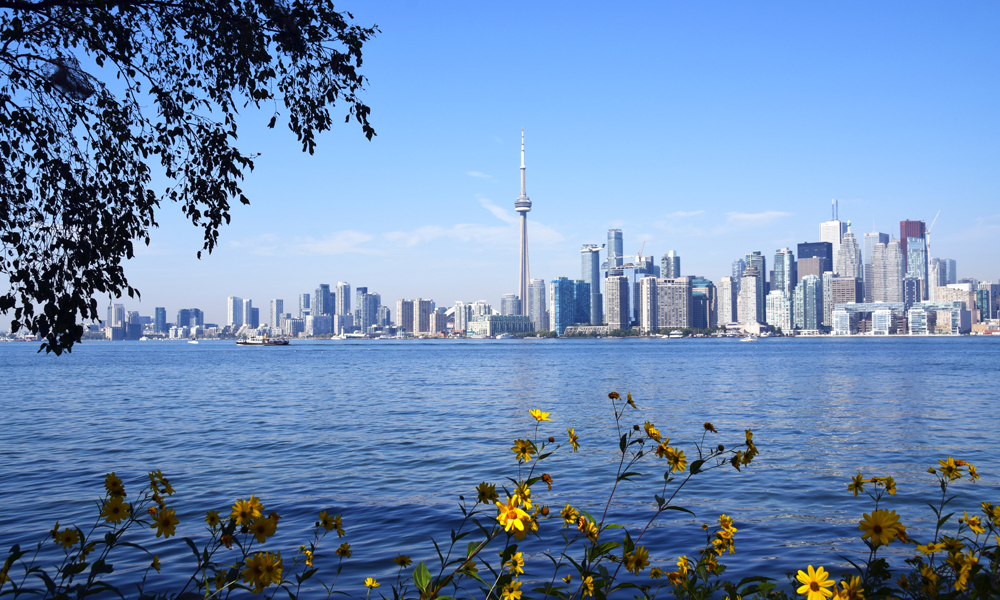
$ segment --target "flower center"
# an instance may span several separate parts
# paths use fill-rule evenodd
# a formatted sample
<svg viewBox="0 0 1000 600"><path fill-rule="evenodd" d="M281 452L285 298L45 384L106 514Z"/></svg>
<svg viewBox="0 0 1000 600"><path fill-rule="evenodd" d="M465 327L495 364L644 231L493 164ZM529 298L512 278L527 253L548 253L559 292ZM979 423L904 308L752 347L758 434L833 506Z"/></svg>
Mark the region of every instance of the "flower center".
<svg viewBox="0 0 1000 600"><path fill-rule="evenodd" d="M881 526L877 524L873 526L873 532L876 534L881 534L883 530Z"/></svg>
<svg viewBox="0 0 1000 600"><path fill-rule="evenodd" d="M813 581L810 583L810 587L811 591L816 592L820 591L820 587L818 583L819 582Z"/></svg>

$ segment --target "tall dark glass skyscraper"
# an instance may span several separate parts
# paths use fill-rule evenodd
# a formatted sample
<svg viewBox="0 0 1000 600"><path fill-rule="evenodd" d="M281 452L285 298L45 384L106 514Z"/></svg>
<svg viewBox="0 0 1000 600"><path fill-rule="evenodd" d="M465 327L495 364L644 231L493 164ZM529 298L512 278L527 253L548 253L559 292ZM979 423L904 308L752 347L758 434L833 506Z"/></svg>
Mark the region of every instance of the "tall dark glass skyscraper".
<svg viewBox="0 0 1000 600"><path fill-rule="evenodd" d="M603 324L603 296L601 290L600 247L595 244L585 244L581 250L581 279L589 285L591 296L589 322L594 325Z"/></svg>

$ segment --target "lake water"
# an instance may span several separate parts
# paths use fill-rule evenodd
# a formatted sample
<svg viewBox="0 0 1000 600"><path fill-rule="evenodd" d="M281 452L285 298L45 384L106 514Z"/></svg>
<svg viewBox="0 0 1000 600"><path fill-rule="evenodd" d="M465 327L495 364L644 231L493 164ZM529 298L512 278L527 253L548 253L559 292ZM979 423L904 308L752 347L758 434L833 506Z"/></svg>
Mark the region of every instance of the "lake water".
<svg viewBox="0 0 1000 600"><path fill-rule="evenodd" d="M979 500L999 501L1000 459L995 451L1000 413L1000 340L963 338L803 339L730 340L303 341L284 348L237 348L233 342L89 342L63 357L38 355L34 344L0 344L0 546L38 541L56 521L84 523L93 520L93 500L103 494L103 473L115 470L132 490L141 486L149 469L162 469L177 490L172 503L181 519L178 535L201 536L204 510L228 508L236 497L258 496L284 518L272 545L290 552L309 539L308 530L320 509L342 514L354 554L342 576L346 591L359 592L364 576L392 577L396 551L427 560L435 556L430 536L442 541L460 517L456 496L474 497L479 481L500 482L517 471L509 446L535 424L527 410L537 407L553 414L541 431L565 439L565 426L575 427L581 439L581 452L558 455L543 463L556 482L551 494L536 488L535 499L558 510L567 501L599 513L611 487L617 463L617 440L607 392L631 392L640 409L627 423L652 421L690 456L707 420L721 432L711 441L735 446L751 426L761 453L749 470L719 469L694 478L677 498L698 517L668 512L644 538L655 566L670 569L678 554L696 555L705 538L698 525L726 513L736 519L738 553L729 559L731 577L765 573L779 578L808 564L824 564L838 576L848 570L837 554L859 552L857 520L872 504L845 491L851 474L894 475L900 490L892 502L915 538L931 523L924 502L937 497L926 467L949 455L975 462L983 478L977 483L959 482L957 508L978 508ZM631 526L646 522L662 480L664 465L651 457L638 468L647 476L620 489L609 520ZM538 542L529 545L527 575L545 576L547 560L538 553L556 546ZM185 545L152 543L165 563L191 561ZM168 589L174 583L167 568L159 581ZM560 525L558 519L542 524L550 534Z"/></svg>

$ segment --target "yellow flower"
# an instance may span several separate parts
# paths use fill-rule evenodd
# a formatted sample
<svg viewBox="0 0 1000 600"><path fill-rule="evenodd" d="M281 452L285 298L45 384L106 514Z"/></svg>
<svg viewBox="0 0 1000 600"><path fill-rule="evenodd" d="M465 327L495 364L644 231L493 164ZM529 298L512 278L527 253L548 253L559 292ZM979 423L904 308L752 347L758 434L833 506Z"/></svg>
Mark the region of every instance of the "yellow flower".
<svg viewBox="0 0 1000 600"><path fill-rule="evenodd" d="M684 579L684 575L677 571L672 571L667 574L668 581L676 587L680 586Z"/></svg>
<svg viewBox="0 0 1000 600"><path fill-rule="evenodd" d="M560 514L564 522L564 526L568 527L576 523L579 513L567 503L564 508L561 510Z"/></svg>
<svg viewBox="0 0 1000 600"><path fill-rule="evenodd" d="M626 569L636 575L638 575L639 571L644 570L649 564L649 559L648 550L643 546L637 546L633 552L625 554L624 559Z"/></svg>
<svg viewBox="0 0 1000 600"><path fill-rule="evenodd" d="M644 429L647 436L652 439L658 442L661 440L661 435L657 428L650 422L644 422Z"/></svg>
<svg viewBox="0 0 1000 600"><path fill-rule="evenodd" d="M970 478L974 481L978 480L979 478L976 468L972 463L968 463L968 471Z"/></svg>
<svg viewBox="0 0 1000 600"><path fill-rule="evenodd" d="M264 543L268 537L273 536L276 532L277 520L267 517L263 517L254 520L249 526L249 531L254 536L258 543Z"/></svg>
<svg viewBox="0 0 1000 600"><path fill-rule="evenodd" d="M547 421L553 421L549 417L550 413L544 412L537 409L532 409L528 411L538 422Z"/></svg>
<svg viewBox="0 0 1000 600"><path fill-rule="evenodd" d="M230 516L236 520L237 525L249 525L250 522L261 515L260 509L256 509L253 496L248 500L238 499L233 506Z"/></svg>
<svg viewBox="0 0 1000 600"><path fill-rule="evenodd" d="M526 510L531 510L532 506L531 497L531 489L523 482L516 487L514 498L520 506L521 506Z"/></svg>
<svg viewBox="0 0 1000 600"><path fill-rule="evenodd" d="M864 514L863 520L859 522L859 529L865 532L862 536L862 539L870 539L871 543L876 545L886 545L893 541L897 536L899 523L899 519L894 510L890 511L880 509L874 511L870 514Z"/></svg>
<svg viewBox="0 0 1000 600"><path fill-rule="evenodd" d="M684 452L676 448L670 448L667 453L666 459L673 472L683 472L687 467L687 461Z"/></svg>
<svg viewBox="0 0 1000 600"><path fill-rule="evenodd" d="M336 555L342 558L350 558L353 552L350 547L350 544L345 542L340 545L335 552Z"/></svg>
<svg viewBox="0 0 1000 600"><path fill-rule="evenodd" d="M406 555L398 554L398 556L392 559L394 563L401 567L405 568L411 564L412 560Z"/></svg>
<svg viewBox="0 0 1000 600"><path fill-rule="evenodd" d="M886 490L890 495L896 495L896 482L891 476L887 476L882 480Z"/></svg>
<svg viewBox="0 0 1000 600"><path fill-rule="evenodd" d="M261 581L263 575L262 562L263 553L256 553L245 560L245 568L242 572L243 582L251 584L255 587L263 588Z"/></svg>
<svg viewBox="0 0 1000 600"><path fill-rule="evenodd" d="M530 461L532 457L531 455L536 452L534 444L531 441L522 439L517 439L514 443L515 445L510 449L515 453L517 460L526 462Z"/></svg>
<svg viewBox="0 0 1000 600"><path fill-rule="evenodd" d="M156 529L156 538L162 535L165 539L175 534L175 527L180 523L177 518L173 509L169 508L163 510L158 512L153 518L151 525L151 529Z"/></svg>
<svg viewBox="0 0 1000 600"><path fill-rule="evenodd" d="M593 578L592 576L588 576L583 579L581 587L584 597L592 597L594 593Z"/></svg>
<svg viewBox="0 0 1000 600"><path fill-rule="evenodd" d="M258 553L261 573L259 580L259 584L264 587L272 584L280 584L282 580L283 566L280 552L273 554L269 552L265 553Z"/></svg>
<svg viewBox="0 0 1000 600"><path fill-rule="evenodd" d="M571 583L572 578L572 574L569 574L561 579L568 585Z"/></svg>
<svg viewBox="0 0 1000 600"><path fill-rule="evenodd" d="M650 571L650 577L653 579L660 579L662 576L662 570L658 567L653 567Z"/></svg>
<svg viewBox="0 0 1000 600"><path fill-rule="evenodd" d="M944 545L939 543L930 542L930 543L923 545L918 544L916 547L918 551L928 555L940 552L944 550Z"/></svg>
<svg viewBox="0 0 1000 600"><path fill-rule="evenodd" d="M863 488L864 480L862 475L859 471L858 474L852 478L852 482L848 484L848 490L853 492L854 496L858 497L860 492L864 492L864 486Z"/></svg>
<svg viewBox="0 0 1000 600"><path fill-rule="evenodd" d="M154 555L153 562L152 560L151 567L154 569L159 573L161 569L161 565L159 560L158 555Z"/></svg>
<svg viewBox="0 0 1000 600"><path fill-rule="evenodd" d="M478 574L478 569L474 560L469 560L462 565L461 571L468 575Z"/></svg>
<svg viewBox="0 0 1000 600"><path fill-rule="evenodd" d="M985 529L982 525L981 520L979 516L974 516L970 517L967 512L968 511L963 511L965 516L961 521L964 521L972 531L978 535L984 533Z"/></svg>
<svg viewBox="0 0 1000 600"><path fill-rule="evenodd" d="M678 560L677 564L679 573L682 577L686 577L688 573L689 568L689 564L688 559L686 555L681 555Z"/></svg>
<svg viewBox="0 0 1000 600"><path fill-rule="evenodd" d="M109 495L123 497L127 496L122 480L113 472L106 474L105 482L104 486Z"/></svg>
<svg viewBox="0 0 1000 600"><path fill-rule="evenodd" d="M305 563L308 569L313 567L313 551L306 549L303 545L302 550L306 557Z"/></svg>
<svg viewBox="0 0 1000 600"><path fill-rule="evenodd" d="M929 565L921 565L920 570L923 583L923 592L928 595L935 596L939 586L937 573Z"/></svg>
<svg viewBox="0 0 1000 600"><path fill-rule="evenodd" d="M940 468L942 474L951 480L954 481L962 477L960 467L951 456L946 460L939 460Z"/></svg>
<svg viewBox="0 0 1000 600"><path fill-rule="evenodd" d="M568 436L574 452L578 451L579 445L578 440L579 438L577 434L575 434L575 428L567 428Z"/></svg>
<svg viewBox="0 0 1000 600"><path fill-rule="evenodd" d="M507 563L510 569L510 575L515 576L520 575L524 573L523 567L524 565L524 560L521 552L517 552L511 557Z"/></svg>
<svg viewBox="0 0 1000 600"><path fill-rule="evenodd" d="M508 585L504 586L502 596L504 600L520 600L522 595L520 588L522 582L514 580L510 582Z"/></svg>
<svg viewBox="0 0 1000 600"><path fill-rule="evenodd" d="M833 596L833 591L826 589L835 586L835 581L828 579L828 574L822 566L815 570L812 565L808 565L808 572L799 570L796 578L802 585L797 589L797 593L806 596L808 600L822 600Z"/></svg>
<svg viewBox="0 0 1000 600"><path fill-rule="evenodd" d="M596 543L599 536L599 531L596 524L592 521L581 515L578 519L577 525L580 532L584 534L589 539L591 543Z"/></svg>
<svg viewBox="0 0 1000 600"><path fill-rule="evenodd" d="M129 506L124 502L121 495L111 495L109 500L104 503L101 511L100 516L105 518L107 523L111 523L120 524L122 520L128 517L130 512Z"/></svg>
<svg viewBox="0 0 1000 600"><path fill-rule="evenodd" d="M477 495L477 501L482 504L486 504L495 503L498 498L495 484L489 484L484 481L476 487Z"/></svg>
<svg viewBox="0 0 1000 600"><path fill-rule="evenodd" d="M941 542L944 547L948 552L952 553L961 551L966 545L958 539L948 536L941 536Z"/></svg>
<svg viewBox="0 0 1000 600"><path fill-rule="evenodd" d="M667 438L662 440L655 450L655 455L659 458L665 458L670 455L669 438Z"/></svg>
<svg viewBox="0 0 1000 600"><path fill-rule="evenodd" d="M637 409L637 407L633 400L630 392L628 393L627 394L626 401L632 408Z"/></svg>
<svg viewBox="0 0 1000 600"><path fill-rule="evenodd" d="M840 583L841 587L837 592L837 596L839 600L864 600L864 588L860 576L853 576L849 579L846 578Z"/></svg>
<svg viewBox="0 0 1000 600"><path fill-rule="evenodd" d="M369 590L377 588L381 585L376 579L371 577L367 577L364 582L365 587L369 589Z"/></svg>
<svg viewBox="0 0 1000 600"><path fill-rule="evenodd" d="M220 516L217 511L211 510L206 512L205 522L214 530L221 522Z"/></svg>
<svg viewBox="0 0 1000 600"><path fill-rule="evenodd" d="M343 537L344 531L342 528L342 515L331 516L325 511L321 511L319 514L319 521L317 522L317 526L321 526L328 532L336 528L339 537Z"/></svg>
<svg viewBox="0 0 1000 600"><path fill-rule="evenodd" d="M497 516L497 520L504 528L508 533L512 530L517 531L525 531L525 521L530 520L530 516L518 506L516 493L514 498L508 497L506 503L496 502L499 511Z"/></svg>
<svg viewBox="0 0 1000 600"><path fill-rule="evenodd" d="M713 425L709 422L705 422L703 426L706 431L710 431L714 433L718 433L718 432Z"/></svg>

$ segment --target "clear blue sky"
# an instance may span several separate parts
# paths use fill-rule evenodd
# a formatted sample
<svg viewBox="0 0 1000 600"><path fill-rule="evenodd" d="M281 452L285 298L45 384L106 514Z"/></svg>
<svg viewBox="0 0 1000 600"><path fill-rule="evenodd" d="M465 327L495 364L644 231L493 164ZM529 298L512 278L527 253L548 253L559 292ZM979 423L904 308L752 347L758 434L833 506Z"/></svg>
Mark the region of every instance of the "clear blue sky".
<svg viewBox="0 0 1000 600"><path fill-rule="evenodd" d="M624 229L626 252L659 255L674 249L681 255L683 272L719 279L737 256L761 249L771 262L775 249L816 239L833 197L840 200L841 214L860 233L873 228L898 235L900 219L937 219L931 255L957 259L959 275L1000 280L1000 4L993 2L833 2L469 3L372 1L339 4L362 24L378 24L382 33L365 48L365 72L371 81L367 95L378 136L369 143L355 125L340 125L322 137L315 156L303 155L288 130L265 131L268 114L244 113L239 146L262 154L245 187L253 205L236 208L218 251L198 262L199 235L174 206L166 206L151 245L126 267L131 282L143 292L142 304L126 299L128 307L151 315L154 306L203 308L209 321L222 322L226 295L252 298L264 316L270 298L283 298L289 312L297 294L342 280L380 293L386 305L401 297L431 297L440 305L481 298L498 305L500 294L516 291L518 257L513 202L518 193L519 134L526 131L531 277L580 276L580 244L604 242L609 226Z"/></svg>

